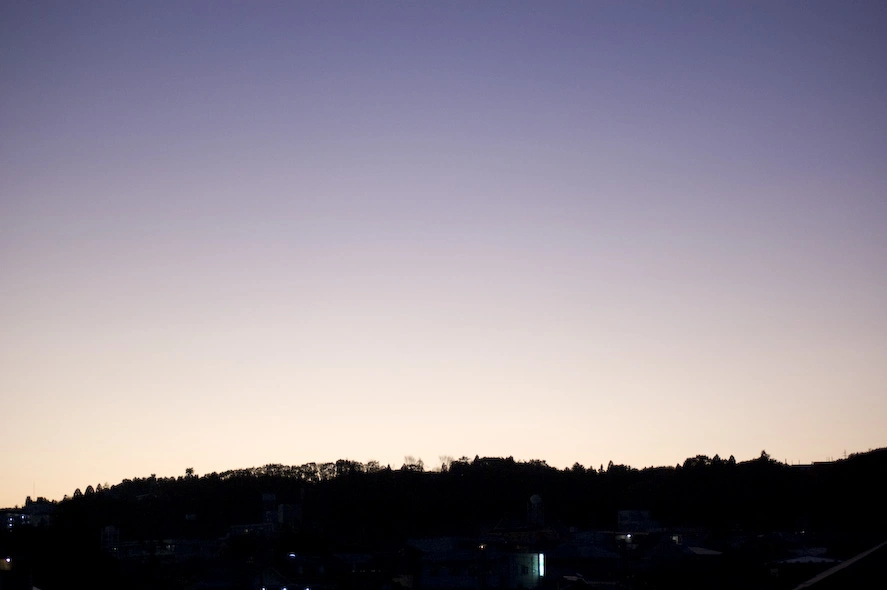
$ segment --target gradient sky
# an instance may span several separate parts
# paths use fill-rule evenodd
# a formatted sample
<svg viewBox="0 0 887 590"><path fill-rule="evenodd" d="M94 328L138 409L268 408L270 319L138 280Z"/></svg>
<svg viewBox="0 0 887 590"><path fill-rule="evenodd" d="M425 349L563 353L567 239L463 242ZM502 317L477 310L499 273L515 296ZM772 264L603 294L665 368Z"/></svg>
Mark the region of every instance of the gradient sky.
<svg viewBox="0 0 887 590"><path fill-rule="evenodd" d="M779 460L807 462L887 445L887 4L836 0L832 2L47 2L10 1L0 4L0 458L0 506L20 505L28 494L58 499L80 487L151 475L172 476L278 463L374 459L397 468L409 454L434 467L440 455L545 459L552 465L671 465L698 454L755 458L763 448Z"/></svg>

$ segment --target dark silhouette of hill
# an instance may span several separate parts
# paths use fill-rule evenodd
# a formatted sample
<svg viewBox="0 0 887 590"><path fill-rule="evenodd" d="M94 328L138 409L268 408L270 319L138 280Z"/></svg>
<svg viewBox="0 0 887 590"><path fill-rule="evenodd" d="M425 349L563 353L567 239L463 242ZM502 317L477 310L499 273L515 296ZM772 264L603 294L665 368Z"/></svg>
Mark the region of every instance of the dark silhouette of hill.
<svg viewBox="0 0 887 590"><path fill-rule="evenodd" d="M887 468L887 449L880 449L829 462L796 467L775 461L765 453L747 462L699 455L673 467L636 468L613 464L593 470L578 464L561 471L541 461L516 461L511 458L464 458L450 462L439 471L426 472L415 461L396 469L351 461L296 466L272 465L196 476L192 470L177 478L135 478L104 489L99 487L52 504L51 517L34 526L13 528L0 537L0 555L11 555L48 590L79 581L98 587L112 587L125 578L151 579L145 571L133 575L133 569L160 562L161 544L171 539L217 540L216 553L236 563L252 563L288 552L321 555L346 551L400 551L409 538L440 536L475 536L501 530L529 529L528 499L535 494L544 499L544 527L549 530L588 529L616 531L619 510L647 510L659 527L701 527L723 536L735 533L760 534L776 531L801 531L847 535L858 540L855 551L887 530L887 507L879 484ZM120 559L122 548L148 556L135 567Z"/></svg>

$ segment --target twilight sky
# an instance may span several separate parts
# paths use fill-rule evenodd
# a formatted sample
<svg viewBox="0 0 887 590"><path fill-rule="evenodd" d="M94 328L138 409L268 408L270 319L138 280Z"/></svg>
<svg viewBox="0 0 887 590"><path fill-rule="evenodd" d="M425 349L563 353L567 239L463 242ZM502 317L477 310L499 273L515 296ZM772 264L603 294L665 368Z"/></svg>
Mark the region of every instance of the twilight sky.
<svg viewBox="0 0 887 590"><path fill-rule="evenodd" d="M487 2L5 2L0 5L0 430L0 507L23 503L27 494L59 499L78 487L139 477L346 458L400 466L407 454L433 467L441 455L538 457L554 465L624 463L637 467L672 464L697 454L754 458L764 448L776 459L807 462L887 445L887 7L883 2Z"/></svg>

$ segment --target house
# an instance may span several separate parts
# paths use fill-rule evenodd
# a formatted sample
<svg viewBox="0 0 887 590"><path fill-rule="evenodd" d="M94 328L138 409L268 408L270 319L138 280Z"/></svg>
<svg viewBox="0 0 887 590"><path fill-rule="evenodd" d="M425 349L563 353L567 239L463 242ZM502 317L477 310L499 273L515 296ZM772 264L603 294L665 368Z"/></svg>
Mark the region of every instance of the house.
<svg viewBox="0 0 887 590"><path fill-rule="evenodd" d="M496 542L487 542L464 538L441 537L411 541L410 545L420 552L419 569L416 576L417 587L422 589L469 588L531 589L539 587L545 574L545 553L532 552L525 547Z"/></svg>

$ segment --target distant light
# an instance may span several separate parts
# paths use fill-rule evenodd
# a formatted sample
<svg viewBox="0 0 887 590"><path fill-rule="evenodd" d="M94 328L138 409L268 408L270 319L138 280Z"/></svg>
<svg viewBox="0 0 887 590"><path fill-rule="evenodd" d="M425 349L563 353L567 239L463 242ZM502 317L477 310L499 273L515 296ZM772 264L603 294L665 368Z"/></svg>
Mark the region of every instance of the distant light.
<svg viewBox="0 0 887 590"><path fill-rule="evenodd" d="M288 557L292 559L296 558L296 554L292 552L288 554Z"/></svg>
<svg viewBox="0 0 887 590"><path fill-rule="evenodd" d="M545 559L544 554L540 553L538 556L538 564L539 576L542 577L545 575Z"/></svg>
<svg viewBox="0 0 887 590"><path fill-rule="evenodd" d="M628 535L627 533L627 539L629 539L629 541L632 537L633 536L629 533Z"/></svg>
<svg viewBox="0 0 887 590"><path fill-rule="evenodd" d="M12 562L10 557L6 557L5 560L7 564Z"/></svg>

